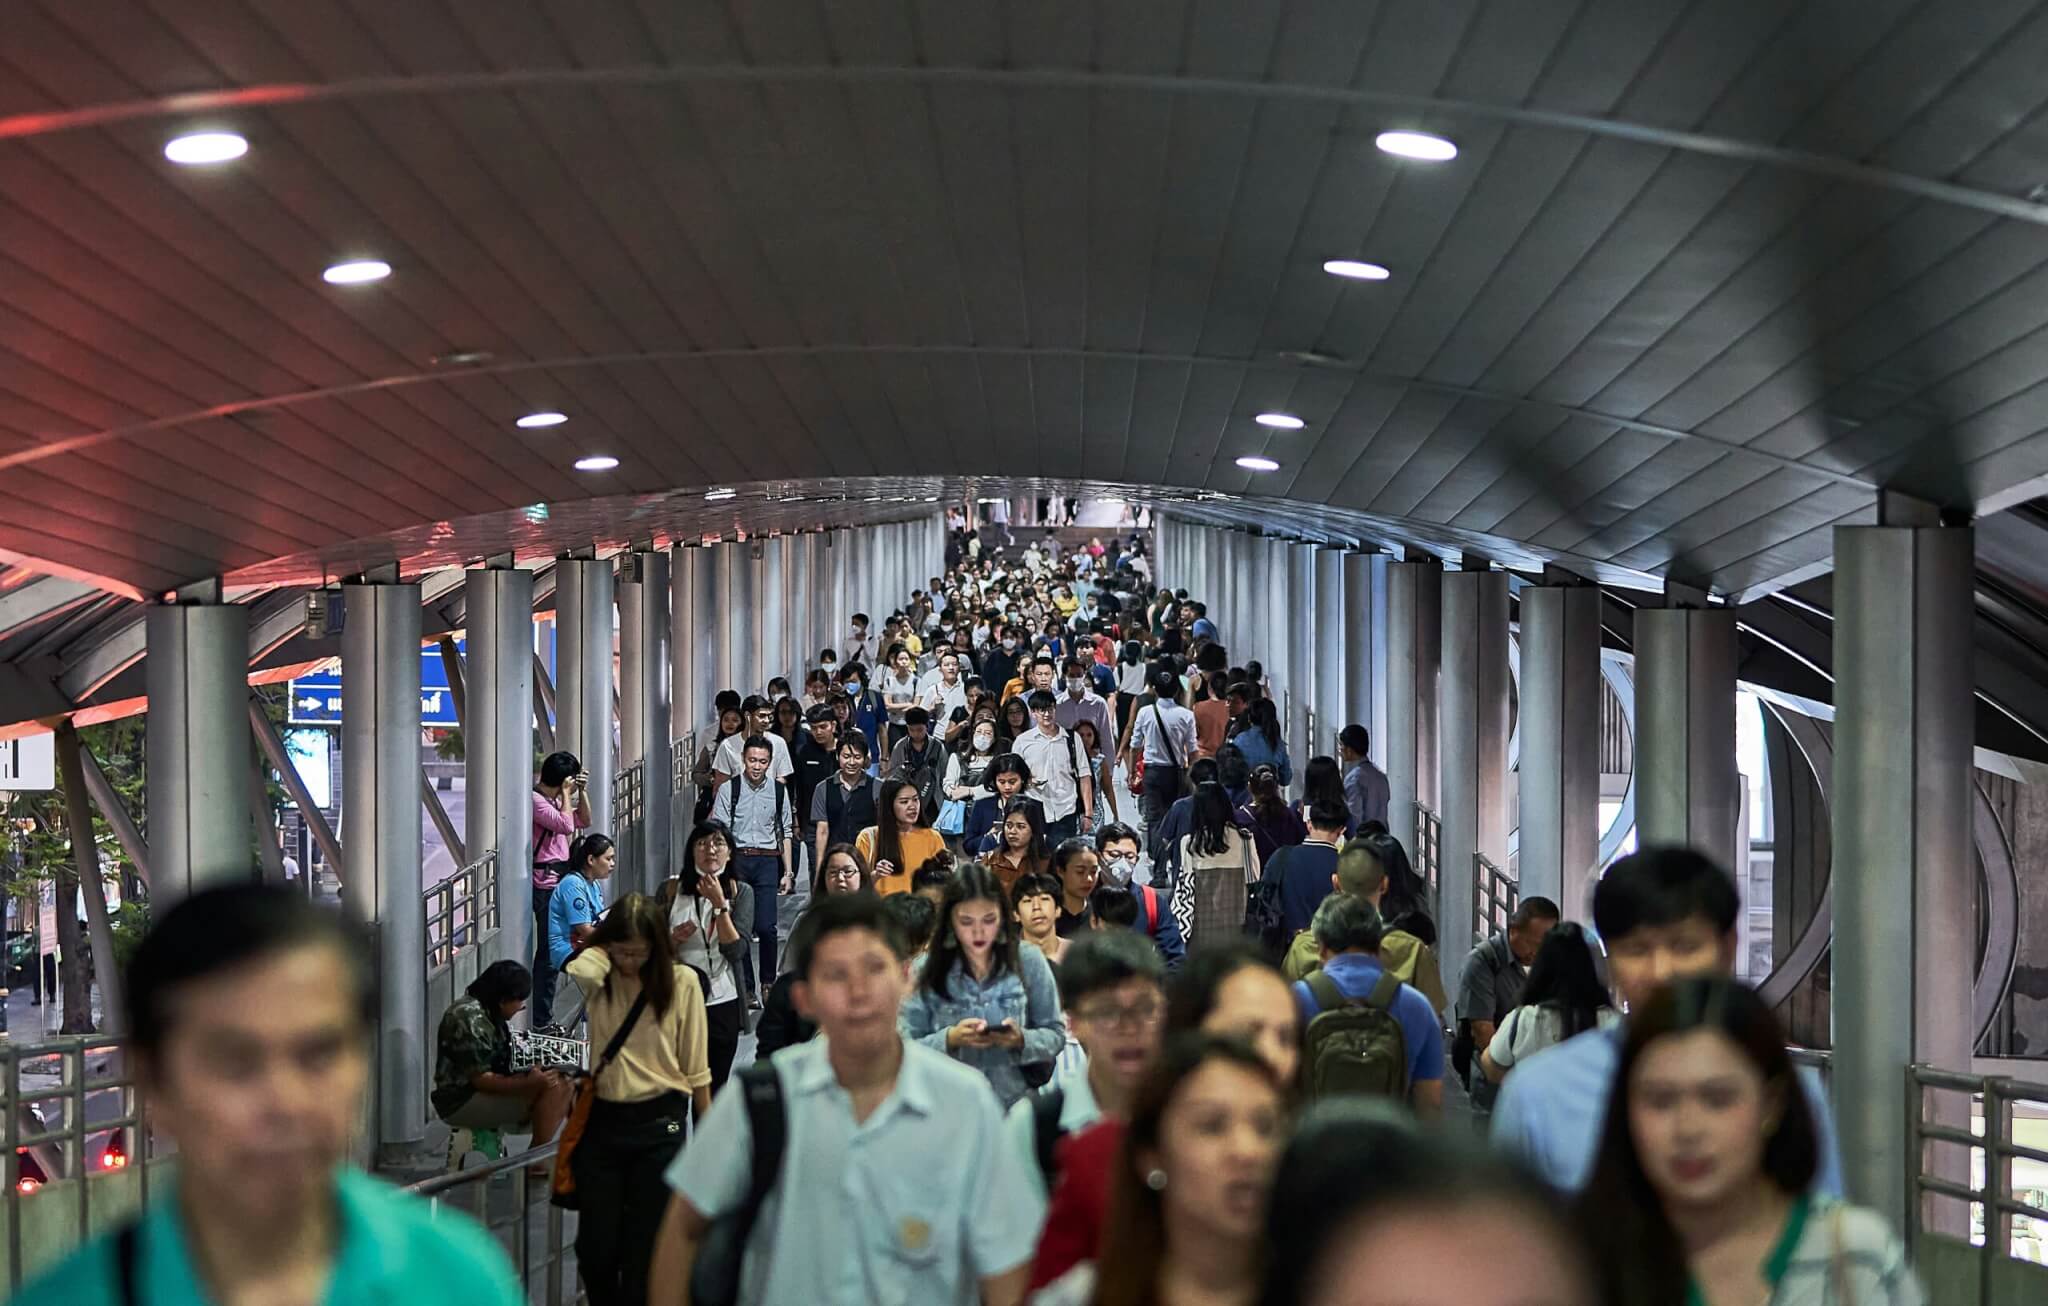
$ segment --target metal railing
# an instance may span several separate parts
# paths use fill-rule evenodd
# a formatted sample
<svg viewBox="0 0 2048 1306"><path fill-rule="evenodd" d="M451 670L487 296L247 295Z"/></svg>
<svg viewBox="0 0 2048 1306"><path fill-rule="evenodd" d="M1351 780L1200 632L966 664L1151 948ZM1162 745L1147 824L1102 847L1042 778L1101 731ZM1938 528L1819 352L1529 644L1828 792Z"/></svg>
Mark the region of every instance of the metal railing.
<svg viewBox="0 0 2048 1306"><path fill-rule="evenodd" d="M7 1282L11 1290L94 1234L121 1222L147 1199L154 1146L144 1126L140 1089L130 1069L124 1040L95 1036L66 1036L31 1045L0 1045L0 1088L5 1101L4 1156Z"/></svg>
<svg viewBox="0 0 2048 1306"><path fill-rule="evenodd" d="M1433 910L1440 896L1440 860L1441 826L1439 815L1424 804L1416 802L1415 807L1415 821L1411 854L1412 866L1428 887Z"/></svg>
<svg viewBox="0 0 2048 1306"><path fill-rule="evenodd" d="M619 770L616 779L615 810L621 823L638 822L644 815L645 784L644 779L644 762L635 762Z"/></svg>
<svg viewBox="0 0 2048 1306"><path fill-rule="evenodd" d="M618 850L617 865L628 869L627 885L637 883L632 878L643 863L646 837L645 805L646 801L645 760L620 768L615 781L613 836ZM615 887L612 892L622 893L626 890Z"/></svg>
<svg viewBox="0 0 2048 1306"><path fill-rule="evenodd" d="M1906 1071L1906 1142L1909 1178L1906 1241L1915 1259L1925 1263L1939 1250L1932 1240L1953 1234L1963 1221L1943 1218L1943 1203L1958 1202L1968 1214L1968 1243L1976 1248L1975 1283L1979 1303L2020 1299L2008 1261L2048 1260L2041 1244L2048 1235L2048 1192L2018 1189L2014 1182L2014 1161L2048 1164L2048 1149L2021 1144L2014 1137L2015 1103L2032 1103L2048 1109L2048 1083L1962 1073L1915 1064ZM1942 1147L1960 1148L1968 1162L1968 1183L1953 1177L1965 1171L1952 1152L1945 1166L1935 1154ZM1974 1107L1981 1116L1981 1130L1968 1121ZM2047 1276L2032 1286L2048 1286Z"/></svg>
<svg viewBox="0 0 2048 1306"><path fill-rule="evenodd" d="M1475 945L1497 933L1505 933L1519 902L1518 883L1482 853L1474 853L1473 933Z"/></svg>
<svg viewBox="0 0 2048 1306"><path fill-rule="evenodd" d="M424 891L426 963L429 972L451 965L459 952L479 946L486 933L500 928L496 852L492 850Z"/></svg>
<svg viewBox="0 0 2048 1306"><path fill-rule="evenodd" d="M462 1211L485 1226L510 1255L526 1301L540 1306L568 1306L584 1300L569 1252L574 1239L573 1219L550 1201L548 1181L529 1175L528 1167L553 1160L557 1144L551 1143L471 1169L438 1176L407 1186L406 1191L427 1201L436 1212L445 1207Z"/></svg>

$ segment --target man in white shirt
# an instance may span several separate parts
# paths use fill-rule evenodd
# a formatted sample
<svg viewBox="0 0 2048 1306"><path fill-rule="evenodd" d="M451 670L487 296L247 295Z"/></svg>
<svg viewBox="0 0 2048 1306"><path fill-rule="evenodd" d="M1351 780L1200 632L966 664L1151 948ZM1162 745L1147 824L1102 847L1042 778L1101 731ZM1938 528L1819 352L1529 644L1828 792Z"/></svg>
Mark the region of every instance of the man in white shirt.
<svg viewBox="0 0 2048 1306"><path fill-rule="evenodd" d="M1055 718L1060 728L1073 732L1082 720L1094 724L1098 746L1107 751L1114 751L1114 730L1107 702L1089 687L1086 664L1077 658L1069 657L1063 665L1065 691L1056 705Z"/></svg>
<svg viewBox="0 0 2048 1306"><path fill-rule="evenodd" d="M936 666L921 679L918 689L920 705L926 708L935 722L943 723L949 720L954 709L966 707L966 685L961 673L958 653L949 647L940 650Z"/></svg>
<svg viewBox="0 0 2048 1306"><path fill-rule="evenodd" d="M1056 715L1057 699L1049 689L1033 689L1025 699L1036 727L1014 741L1013 749L1028 765L1032 779L1029 793L1043 804L1049 847L1092 828L1095 794L1088 763L1075 737L1058 726Z"/></svg>
<svg viewBox="0 0 2048 1306"><path fill-rule="evenodd" d="M843 659L848 664L857 662L872 666L872 637L869 630L870 620L866 613L855 613L852 618L852 629L844 646Z"/></svg>
<svg viewBox="0 0 2048 1306"><path fill-rule="evenodd" d="M1155 702L1139 709L1133 717L1125 764L1134 767L1143 760L1143 790L1141 806L1147 846L1157 863L1161 856L1155 841L1159 822L1183 789L1186 770L1195 755L1196 725L1193 713L1179 704L1181 685L1178 677L1163 667L1154 671L1149 679Z"/></svg>
<svg viewBox="0 0 2048 1306"><path fill-rule="evenodd" d="M777 783L784 783L795 768L786 743L778 734L772 733L773 705L761 695L750 695L741 704L744 728L721 743L712 761L713 787L724 785L744 771L744 747L747 740L756 736L764 737L769 741L772 756L768 776Z"/></svg>

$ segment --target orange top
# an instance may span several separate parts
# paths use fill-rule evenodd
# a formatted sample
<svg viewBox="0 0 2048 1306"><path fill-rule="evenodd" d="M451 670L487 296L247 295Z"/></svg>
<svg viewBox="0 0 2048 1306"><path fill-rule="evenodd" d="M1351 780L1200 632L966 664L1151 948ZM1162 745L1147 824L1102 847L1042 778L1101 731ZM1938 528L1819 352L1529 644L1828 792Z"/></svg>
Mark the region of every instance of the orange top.
<svg viewBox="0 0 2048 1306"><path fill-rule="evenodd" d="M900 833L899 842L906 865L899 866L893 874L872 876L873 889L880 895L887 896L911 891L913 874L944 849L944 838L937 831L928 827L919 827ZM856 850L873 871L879 834L878 827L868 827L860 832L855 841Z"/></svg>

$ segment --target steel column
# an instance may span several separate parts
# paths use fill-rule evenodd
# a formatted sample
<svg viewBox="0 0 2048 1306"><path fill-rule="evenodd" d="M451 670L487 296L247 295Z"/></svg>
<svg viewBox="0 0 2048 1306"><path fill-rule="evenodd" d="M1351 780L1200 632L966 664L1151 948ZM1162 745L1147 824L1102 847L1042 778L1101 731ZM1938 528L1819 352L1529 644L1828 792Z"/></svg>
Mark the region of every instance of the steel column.
<svg viewBox="0 0 2048 1306"><path fill-rule="evenodd" d="M1385 569L1389 559L1377 553L1346 553L1341 561L1344 593L1343 724L1359 723L1368 730L1371 760L1384 770L1386 753L1386 678L1384 668L1386 653L1385 613L1386 605Z"/></svg>
<svg viewBox="0 0 2048 1306"><path fill-rule="evenodd" d="M1898 1136L1897 1087L1913 1062L1967 1072L1973 1055L1977 880L1972 822L1974 532L1967 528L1880 526L1835 529L1834 619L1836 721L1832 803L1834 1092L1847 1195L1905 1228L1919 1227L1919 1214L1907 1202L1916 1156L1905 1155ZM1967 1162L1957 1153L1960 1182L1969 1182ZM1956 1123L1967 1132L1967 1110Z"/></svg>
<svg viewBox="0 0 2048 1306"><path fill-rule="evenodd" d="M612 798L614 771L612 752L614 618L612 561L563 558L556 562L556 747L576 754L586 770L592 829L613 831Z"/></svg>
<svg viewBox="0 0 2048 1306"><path fill-rule="evenodd" d="M801 700L805 673L812 666L816 651L811 631L813 543L816 535L807 533L789 537L786 543L785 568L789 604L786 637L786 664L793 695Z"/></svg>
<svg viewBox="0 0 2048 1306"><path fill-rule="evenodd" d="M145 684L148 697L146 803L153 857L152 900L158 916L177 900L211 884L254 880L258 875L251 854L251 790L246 777L247 738L245 733L249 644L248 609L241 604L192 604L150 606L145 612Z"/></svg>
<svg viewBox="0 0 2048 1306"><path fill-rule="evenodd" d="M668 555L664 552L638 551L621 556L616 598L620 614L620 747L622 768L641 763L642 818L639 866L620 866L616 895L631 891L654 893L670 874L672 773L670 726L670 632Z"/></svg>
<svg viewBox="0 0 2048 1306"><path fill-rule="evenodd" d="M760 541L762 594L759 606L761 613L760 673L758 679L764 693L768 681L777 676L787 676L791 661L787 645L789 606L785 563L786 555L785 541L779 536Z"/></svg>
<svg viewBox="0 0 2048 1306"><path fill-rule="evenodd" d="M342 633L343 872L340 895L344 913L369 938L377 979L375 1139L383 1162L394 1163L416 1158L425 1141L429 1048L426 1006L426 954L420 783L421 596L418 584L350 584L342 587L347 616ZM530 650L519 651L530 666Z"/></svg>
<svg viewBox="0 0 2048 1306"><path fill-rule="evenodd" d="M1438 709L1441 639L1441 604L1442 566L1434 559L1387 564L1387 653L1383 662L1387 675L1388 724L1383 748L1389 784L1389 822L1392 832L1414 856L1416 805L1438 808ZM1454 937L1440 919L1440 934L1446 939Z"/></svg>
<svg viewBox="0 0 2048 1306"><path fill-rule="evenodd" d="M469 569L465 576L467 643L465 739L465 843L472 860L494 850L500 930L494 957L528 963L534 952L532 933L532 811L530 794L535 780L531 690L532 664L532 574L512 567L487 567Z"/></svg>
<svg viewBox="0 0 2048 1306"><path fill-rule="evenodd" d="M1505 869L1507 824L1506 761L1508 735L1508 578L1504 572L1452 571L1442 575L1441 710L1441 831L1440 954L1447 991L1456 983L1465 958L1476 897L1475 853Z"/></svg>
<svg viewBox="0 0 2048 1306"><path fill-rule="evenodd" d="M1344 553L1336 548L1321 548L1313 556L1313 605L1298 621L1311 631L1314 645L1313 678L1317 730L1308 752L1335 755L1335 736L1346 723L1346 631L1358 616L1348 607L1343 573Z"/></svg>
<svg viewBox="0 0 2048 1306"><path fill-rule="evenodd" d="M1635 652L1637 816L1640 845L1681 844L1693 846L1732 873L1736 860L1735 838L1740 798L1735 753L1736 634L1733 614L1725 609L1639 608L1634 614L1633 643Z"/></svg>
<svg viewBox="0 0 2048 1306"><path fill-rule="evenodd" d="M1522 896L1544 896L1558 903L1566 919L1590 920L1590 894L1598 868L1600 783L1599 732L1602 699L1600 591L1592 586L1527 586L1520 592L1520 642L1519 885Z"/></svg>

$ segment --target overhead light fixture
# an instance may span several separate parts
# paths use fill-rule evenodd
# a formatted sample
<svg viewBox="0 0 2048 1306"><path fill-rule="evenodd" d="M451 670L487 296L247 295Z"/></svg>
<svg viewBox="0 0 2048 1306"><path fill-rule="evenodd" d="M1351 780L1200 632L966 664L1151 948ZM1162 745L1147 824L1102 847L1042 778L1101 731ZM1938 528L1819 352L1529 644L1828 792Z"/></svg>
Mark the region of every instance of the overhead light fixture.
<svg viewBox="0 0 2048 1306"><path fill-rule="evenodd" d="M707 492L704 496L706 501L717 501L728 500L736 497L736 490L729 488L718 488Z"/></svg>
<svg viewBox="0 0 2048 1306"><path fill-rule="evenodd" d="M1277 461L1267 457L1256 455L1239 456L1235 461L1236 466L1250 471L1268 472L1278 470L1280 465Z"/></svg>
<svg viewBox="0 0 2048 1306"><path fill-rule="evenodd" d="M429 361L436 367L461 367L476 366L491 362L496 357L492 351L479 349L458 349L433 356Z"/></svg>
<svg viewBox="0 0 2048 1306"><path fill-rule="evenodd" d="M1304 428L1306 424L1304 420L1291 414L1279 412L1264 412L1255 416L1255 422L1264 427L1280 430L1299 430Z"/></svg>
<svg viewBox="0 0 2048 1306"><path fill-rule="evenodd" d="M518 428L530 429L551 427L563 424L569 419L565 414L554 411L538 411L518 418L515 424Z"/></svg>
<svg viewBox="0 0 2048 1306"><path fill-rule="evenodd" d="M1383 152L1414 160L1433 162L1447 161L1456 157L1458 150L1454 143L1444 138L1426 133L1405 130L1381 132L1375 139L1376 146Z"/></svg>
<svg viewBox="0 0 2048 1306"><path fill-rule="evenodd" d="M1343 278L1370 281L1383 281L1391 277L1387 267L1374 263L1348 259L1332 259L1324 262L1322 266L1326 273Z"/></svg>
<svg viewBox="0 0 2048 1306"><path fill-rule="evenodd" d="M576 470L589 472L606 471L611 470L619 466L620 461L617 457L608 455L591 455L577 459L573 465Z"/></svg>
<svg viewBox="0 0 2048 1306"><path fill-rule="evenodd" d="M247 154L248 146L246 139L237 134L229 132L198 132L177 137L167 142L164 148L164 156L172 162L187 166L215 164L230 161Z"/></svg>
<svg viewBox="0 0 2048 1306"><path fill-rule="evenodd" d="M378 260L354 260L335 264L324 270L323 279L329 283L338 285L359 284L380 280L390 275L392 269L388 263Z"/></svg>

